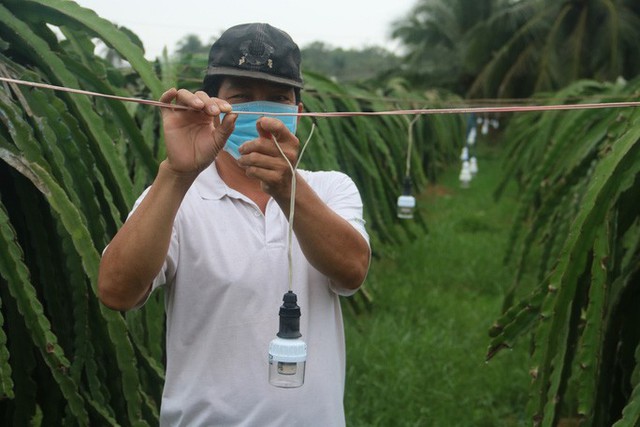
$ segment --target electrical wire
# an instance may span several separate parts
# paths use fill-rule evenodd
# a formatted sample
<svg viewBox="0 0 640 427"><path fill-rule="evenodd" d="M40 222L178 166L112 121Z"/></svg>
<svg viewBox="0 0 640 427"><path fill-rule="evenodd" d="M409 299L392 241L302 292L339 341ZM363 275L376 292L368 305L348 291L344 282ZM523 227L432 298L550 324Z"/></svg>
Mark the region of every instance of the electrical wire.
<svg viewBox="0 0 640 427"><path fill-rule="evenodd" d="M621 108L640 107L640 101L626 101L624 102L586 103L578 104L521 105L480 107L468 107L421 109L404 109L381 111L322 112L274 113L243 111L233 111L234 114L244 114L278 116L319 117L329 118L338 117L377 116L408 115L462 114L469 113L485 113L530 112L614 108ZM101 97L128 102L132 102L164 108L177 109L190 109L200 111L189 107L176 104L172 104L146 99L117 96L95 92L15 79L0 77L0 81L10 83L92 96Z"/></svg>
<svg viewBox="0 0 640 427"><path fill-rule="evenodd" d="M405 169L405 178L410 178L411 157L413 142L413 127L414 125L420 117L420 115L416 115L409 123L408 130L408 142L406 162Z"/></svg>
<svg viewBox="0 0 640 427"><path fill-rule="evenodd" d="M295 203L297 184L296 171L303 155L313 135L315 129L315 125L313 122L310 133L298 156L295 167L286 156L276 138L272 135L273 140L275 145L291 170L292 175L291 182L290 207L289 212L289 219L288 234L287 238L288 242L288 281L289 291L293 291L293 271L292 248L293 227L295 210Z"/></svg>

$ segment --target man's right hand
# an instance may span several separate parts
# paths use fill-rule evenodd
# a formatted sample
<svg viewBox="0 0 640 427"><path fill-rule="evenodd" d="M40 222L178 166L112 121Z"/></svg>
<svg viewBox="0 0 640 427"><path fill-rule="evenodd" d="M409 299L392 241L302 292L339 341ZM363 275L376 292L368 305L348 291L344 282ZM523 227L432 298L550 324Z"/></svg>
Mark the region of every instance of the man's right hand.
<svg viewBox="0 0 640 427"><path fill-rule="evenodd" d="M141 303L151 288L151 284L161 269L169 248L173 223L183 198L196 176L212 163L233 130L237 114L226 114L221 123L220 113L229 113L232 107L225 101L210 97L204 92L192 93L186 90L170 89L159 98L162 102L188 106L191 110L163 108L162 114L167 152L167 159L162 162L155 180L148 193L115 236L103 254L99 270L98 289L100 300L107 306L117 310L127 310Z"/></svg>
<svg viewBox="0 0 640 427"><path fill-rule="evenodd" d="M162 113L163 124L167 154L167 165L174 173L196 176L213 162L233 130L237 114L225 114L231 112L231 105L226 101L211 97L202 91L193 93L184 89L178 90L172 87L161 96L160 101L166 103L174 102L179 105L188 106L191 110L163 108ZM224 119L220 121L220 113L225 113Z"/></svg>

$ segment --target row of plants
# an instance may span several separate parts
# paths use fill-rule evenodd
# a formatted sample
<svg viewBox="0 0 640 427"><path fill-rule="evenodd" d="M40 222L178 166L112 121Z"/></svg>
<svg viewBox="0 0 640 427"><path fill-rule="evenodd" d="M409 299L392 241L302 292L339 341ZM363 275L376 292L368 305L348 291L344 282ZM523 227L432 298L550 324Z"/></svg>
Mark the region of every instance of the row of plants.
<svg viewBox="0 0 640 427"><path fill-rule="evenodd" d="M0 93L0 419L6 425L156 425L163 382L164 307L160 292L141 309L124 314L108 310L97 301L95 289L101 252L122 223L136 198L152 181L164 152L158 110L147 106L1 82ZM144 59L141 41L126 28L119 28L73 2L64 0L0 0L0 76L118 95L157 99L166 87L180 84L178 77L159 62L153 64ZM311 169L339 169L351 175L362 192L374 248L407 240L426 227L423 219L401 223L395 219L395 203L405 171L409 117L317 119L317 131L305 156L304 167ZM321 76L307 73L304 103L310 111L388 109L398 105L380 96L408 98L411 105L443 102L443 97L429 94L413 94L400 82L391 82L383 92L338 85ZM411 165L414 189L419 192L446 163L456 158L463 139L464 121L458 116L419 119L412 128L414 141ZM93 52L104 44L128 63L125 69L117 68ZM303 141L310 131L311 120L301 120L300 137Z"/></svg>
<svg viewBox="0 0 640 427"><path fill-rule="evenodd" d="M514 267L515 274L512 288L505 301L506 314L494 324L488 355L489 359L501 349L523 344L528 337L532 349L530 398L527 410L535 425L556 426L563 417L579 420L581 426L634 426L640 424L640 333L638 329L640 296L640 174L640 111L634 108L529 113L513 117L504 137L509 145L506 154L504 184L498 191L498 196L510 179L516 179L520 188L520 197L506 261ZM553 95L551 102L599 102L635 99L640 88L640 79L627 83L605 84L592 81L580 81ZM520 284L523 274L538 274L538 287L523 290Z"/></svg>

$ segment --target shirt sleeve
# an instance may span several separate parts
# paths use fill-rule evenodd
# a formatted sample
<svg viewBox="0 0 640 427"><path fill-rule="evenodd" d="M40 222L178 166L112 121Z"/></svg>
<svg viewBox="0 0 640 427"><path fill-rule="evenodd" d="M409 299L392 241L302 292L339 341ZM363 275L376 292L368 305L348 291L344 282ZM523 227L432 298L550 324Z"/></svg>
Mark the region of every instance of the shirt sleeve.
<svg viewBox="0 0 640 427"><path fill-rule="evenodd" d="M357 187L351 178L342 172L333 171L331 172L312 172L312 174L317 175L319 186L312 185L322 200L335 212L357 230L369 245L369 236L365 227L366 222L363 217L363 203ZM354 294L357 290L346 289L340 288L330 281L330 286L331 290L340 295L347 296Z"/></svg>

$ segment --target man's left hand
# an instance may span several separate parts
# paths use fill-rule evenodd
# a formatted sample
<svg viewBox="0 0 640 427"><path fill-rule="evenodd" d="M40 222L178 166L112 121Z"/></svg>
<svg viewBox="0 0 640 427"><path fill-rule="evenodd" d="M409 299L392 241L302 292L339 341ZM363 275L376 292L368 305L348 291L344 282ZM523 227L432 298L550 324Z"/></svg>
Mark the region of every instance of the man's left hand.
<svg viewBox="0 0 640 427"><path fill-rule="evenodd" d="M241 156L238 162L245 170L247 176L260 180L263 190L277 200L289 199L291 191L291 168L275 145L274 137L291 164L295 166L298 157L299 141L279 119L264 117L257 121L257 128L260 138L244 143L239 149Z"/></svg>

